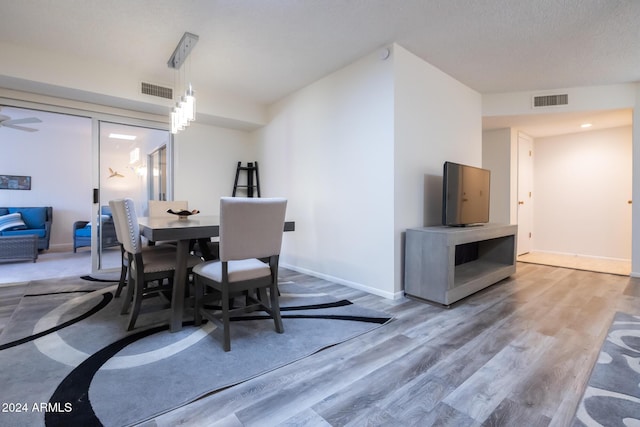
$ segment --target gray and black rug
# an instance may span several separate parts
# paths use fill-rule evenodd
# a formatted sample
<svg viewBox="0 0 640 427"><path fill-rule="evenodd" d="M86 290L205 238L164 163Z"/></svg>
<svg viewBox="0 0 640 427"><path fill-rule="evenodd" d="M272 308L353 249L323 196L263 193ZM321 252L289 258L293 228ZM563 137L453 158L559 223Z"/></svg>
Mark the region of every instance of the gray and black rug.
<svg viewBox="0 0 640 427"><path fill-rule="evenodd" d="M210 322L200 327L186 324L180 332L170 333L165 325L168 312L141 315L135 331L125 332L126 317L119 314L122 300L113 298L115 285L72 278L32 282L0 337L0 384L3 406L0 410L0 425L23 426L95 426L124 426L139 423L189 403L204 395L247 380L310 355L322 349L348 340L380 326L391 320L385 313L370 310L290 282L280 284L284 334L276 333L271 319L253 312L251 316L236 318L231 328L233 349L225 354L220 343L221 332Z"/></svg>
<svg viewBox="0 0 640 427"><path fill-rule="evenodd" d="M587 386L573 423L573 427L594 427L598 426L613 427L640 427L640 316L634 316L623 313L616 313Z"/></svg>

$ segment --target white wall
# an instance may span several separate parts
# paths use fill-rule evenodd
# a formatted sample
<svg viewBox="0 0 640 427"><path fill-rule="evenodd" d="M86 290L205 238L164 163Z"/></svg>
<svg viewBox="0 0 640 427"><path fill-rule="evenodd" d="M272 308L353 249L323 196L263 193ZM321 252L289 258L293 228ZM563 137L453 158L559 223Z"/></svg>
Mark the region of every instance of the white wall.
<svg viewBox="0 0 640 427"><path fill-rule="evenodd" d="M540 92L519 92L482 95L483 116L501 116L535 114L539 113L543 114L564 112L610 110L629 108L633 108L633 167L633 191L635 200L640 199L640 109L636 107L640 102L640 84L636 83L601 86L560 89L550 91L546 93L568 93L570 105L565 107L557 107L541 108L534 111L531 107L531 96L545 94ZM632 276L640 278L640 226L632 227ZM632 223L640 224L640 209L637 202L632 208Z"/></svg>
<svg viewBox="0 0 640 427"><path fill-rule="evenodd" d="M98 60L85 60L59 52L42 51L25 46L0 41L0 49L2 56L0 63L0 86L28 92L38 93L54 97L81 99L86 102L133 110L148 111L152 113L165 115L167 123L169 109L173 106L173 101L140 93L140 85L143 81L167 87L173 87L175 82L175 71L167 67L159 67L156 74L145 74L137 69L132 69L128 63L117 64L102 62ZM215 93L204 91L198 84L198 80L192 81L198 97L198 120L216 123L225 123L230 126L253 127L265 124L265 106L222 92Z"/></svg>
<svg viewBox="0 0 640 427"><path fill-rule="evenodd" d="M288 236L283 247L283 265L391 298L402 296L403 258L403 233L407 228L440 223L442 168L445 159L481 166L481 96L399 46L394 44L390 58L382 61L380 52L375 52L290 96L272 107L269 125L253 134L259 144L268 195L282 195L289 198L289 216L296 221L296 232ZM432 187L424 181L437 181Z"/></svg>
<svg viewBox="0 0 640 427"><path fill-rule="evenodd" d="M631 206L627 201L632 199L632 127L617 128L534 139L534 215L532 244L535 251L583 255L619 259L631 259Z"/></svg>
<svg viewBox="0 0 640 427"><path fill-rule="evenodd" d="M32 133L0 128L0 174L13 175L27 175L32 177L32 191L0 190L0 206L53 206L54 223L52 227L51 248L68 250L72 244L72 225L75 221L92 219L92 162L91 119L82 117L38 111L36 115L44 122L36 126L41 130ZM175 178L174 199L188 200L191 206L209 214L219 214L219 197L231 195L237 161L252 161L256 159L257 151L247 132L200 124L196 122L185 131L175 136ZM146 189L137 184L140 179L129 167L130 142L120 142L121 149L110 149L103 151L103 167L100 173L103 187L101 196L103 200L121 197L130 197L146 199ZM140 153L143 158L159 143L147 140L134 145L146 144ZM112 167L123 174L124 178L109 178L108 167ZM105 140L106 144L113 145L119 142L112 140Z"/></svg>
<svg viewBox="0 0 640 427"><path fill-rule="evenodd" d="M238 161L247 162L257 160L257 150L255 144L252 144L248 133L243 131L227 129L193 122L186 130L174 135L174 200L188 200L190 209L198 209L204 214L219 215L219 199L223 196L231 196Z"/></svg>
<svg viewBox="0 0 640 427"><path fill-rule="evenodd" d="M294 268L390 298L402 296L403 252L402 234L406 228L440 223L442 164L446 160L482 166L480 95L395 44L390 59L380 60L380 52L375 52L295 93L270 108L268 125L252 134L209 126L198 122L175 138L175 199L188 199L191 207L216 214L219 196L230 194L237 160L260 160L264 196L281 195L290 198L289 217L296 221L296 232L285 234L282 262ZM104 69L110 76L100 88L96 84L100 79L75 78L70 74L60 77L62 70L44 75L0 65L0 74L62 86L76 82L78 90L89 91L111 87L121 70ZM24 53L33 71L39 63L38 53ZM94 70L93 66L71 62L73 69ZM258 109L249 109L252 117L260 115ZM112 93L125 97L120 86Z"/></svg>
<svg viewBox="0 0 640 427"><path fill-rule="evenodd" d="M11 175L26 175L32 177L31 190L0 190L0 206L53 206L53 219L50 243L52 249L58 247L69 248L72 242L72 224L78 220L89 220L91 216L92 188L91 137L91 120L86 118L40 112L36 115L44 122L36 126L42 130L35 132L26 132L0 127L0 174Z"/></svg>
<svg viewBox="0 0 640 427"><path fill-rule="evenodd" d="M289 198L288 217L296 221L296 232L285 234L281 263L286 266L388 297L394 297L394 260L393 212L394 208L393 165L393 73L392 60L382 61L375 52L284 99L270 108L269 124L253 134L260 148L261 178L267 196L283 196Z"/></svg>
<svg viewBox="0 0 640 427"><path fill-rule="evenodd" d="M395 98L394 107L395 132L394 187L395 192L394 229L395 263L394 292L402 290L404 233L407 228L441 224L443 163L450 161L482 167L481 95L396 44L393 53Z"/></svg>

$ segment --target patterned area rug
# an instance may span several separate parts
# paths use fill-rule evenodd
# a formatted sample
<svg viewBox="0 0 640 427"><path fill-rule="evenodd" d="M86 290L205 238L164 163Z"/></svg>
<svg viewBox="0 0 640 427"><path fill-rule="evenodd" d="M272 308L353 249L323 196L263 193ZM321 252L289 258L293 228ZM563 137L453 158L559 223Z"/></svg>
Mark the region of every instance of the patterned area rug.
<svg viewBox="0 0 640 427"><path fill-rule="evenodd" d="M634 316L623 313L616 313L590 378L582 400L579 406L573 423L574 427L585 426L589 427L604 426L636 427L640 426L640 316Z"/></svg>
<svg viewBox="0 0 640 427"><path fill-rule="evenodd" d="M186 324L180 332L169 334L167 326L168 311L140 315L135 331L125 332L127 317L119 314L122 300L113 298L116 284L71 278L32 282L0 338L0 379L3 407L0 413L0 425L23 426L123 426L136 424L191 402L205 395L250 379L367 332L391 320L386 314L367 309L290 282L280 283L284 334L275 333L273 320L257 312L236 318L231 328L233 348L227 354L221 348L221 331L211 322L199 327Z"/></svg>

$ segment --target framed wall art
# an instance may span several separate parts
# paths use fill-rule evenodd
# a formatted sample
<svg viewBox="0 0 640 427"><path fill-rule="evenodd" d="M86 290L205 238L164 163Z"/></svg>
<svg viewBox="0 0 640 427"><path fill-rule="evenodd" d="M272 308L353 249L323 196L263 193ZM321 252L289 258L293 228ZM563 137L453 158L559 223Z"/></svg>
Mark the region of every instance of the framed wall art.
<svg viewBox="0 0 640 427"><path fill-rule="evenodd" d="M0 189L17 190L31 190L31 176L0 175Z"/></svg>

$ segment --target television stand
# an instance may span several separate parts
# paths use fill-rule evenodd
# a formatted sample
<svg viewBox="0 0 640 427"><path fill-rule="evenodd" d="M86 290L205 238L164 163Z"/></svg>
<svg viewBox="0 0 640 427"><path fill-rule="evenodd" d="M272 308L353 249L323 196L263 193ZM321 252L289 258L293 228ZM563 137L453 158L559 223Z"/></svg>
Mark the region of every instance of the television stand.
<svg viewBox="0 0 640 427"><path fill-rule="evenodd" d="M500 281L515 273L516 267L516 245L517 225L485 224L480 226L470 227L453 227L439 226L408 229L406 233L405 250L405 292L407 296L448 306L461 299Z"/></svg>

